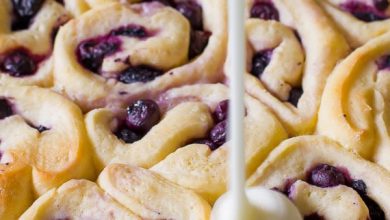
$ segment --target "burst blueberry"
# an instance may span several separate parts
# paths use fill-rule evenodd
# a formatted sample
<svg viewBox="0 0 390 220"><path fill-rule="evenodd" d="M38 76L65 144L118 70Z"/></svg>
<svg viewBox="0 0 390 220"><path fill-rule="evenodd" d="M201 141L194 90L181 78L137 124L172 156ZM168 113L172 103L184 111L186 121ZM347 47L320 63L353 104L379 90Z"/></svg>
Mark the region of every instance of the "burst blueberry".
<svg viewBox="0 0 390 220"><path fill-rule="evenodd" d="M213 114L215 121L220 122L227 119L228 117L228 112L229 102L228 100L224 100L224 101L219 102L215 109Z"/></svg>
<svg viewBox="0 0 390 220"><path fill-rule="evenodd" d="M387 18L384 14L378 11L377 9L363 3L356 1L350 1L350 2L343 4L340 5L341 8L346 11L350 12L352 15L360 20L367 22L371 22L376 21L383 20ZM378 1L375 6L378 7L384 7L384 4Z"/></svg>
<svg viewBox="0 0 390 220"><path fill-rule="evenodd" d="M144 38L148 37L148 35L147 31L144 27L137 25L130 25L122 27L121 27L112 31L111 31L110 35L115 36L123 36L140 38Z"/></svg>
<svg viewBox="0 0 390 220"><path fill-rule="evenodd" d="M151 129L154 125L158 123L161 117L161 113L158 104L152 100L144 99L142 100L138 100L131 104L127 109L127 113L126 124L128 128L134 131L145 133Z"/></svg>
<svg viewBox="0 0 390 220"><path fill-rule="evenodd" d="M257 18L265 20L279 20L279 15L278 11L271 2L261 1L257 2L255 2L255 3L252 7L252 8L250 12L250 16L253 18Z"/></svg>
<svg viewBox="0 0 390 220"><path fill-rule="evenodd" d="M5 55L3 60L1 63L1 70L15 77L21 77L31 75L35 73L37 69L37 65L32 57L26 50L22 49L17 49L15 50L10 52L6 54Z"/></svg>
<svg viewBox="0 0 390 220"><path fill-rule="evenodd" d="M14 114L13 113L12 107L8 100L4 98L0 98L0 120L10 116Z"/></svg>
<svg viewBox="0 0 390 220"><path fill-rule="evenodd" d="M202 8L197 4L191 1L181 1L183 2L178 2L176 5L176 9L184 16L188 19L193 29L200 30L204 29L203 28L203 21L202 23L203 15Z"/></svg>
<svg viewBox="0 0 390 220"><path fill-rule="evenodd" d="M15 31L24 29L28 28L31 22L31 19L35 16L42 6L44 2L44 0L12 0L13 10L14 14L12 22L12 27L11 29Z"/></svg>
<svg viewBox="0 0 390 220"><path fill-rule="evenodd" d="M252 63L251 74L257 77L260 77L263 72L270 62L271 60L272 54L272 50L264 50L259 52L258 52L254 55L252 59Z"/></svg>
<svg viewBox="0 0 390 220"><path fill-rule="evenodd" d="M193 143L200 144L204 144L208 146L211 151L213 151L219 148L220 147L215 144L209 139L201 139L196 141Z"/></svg>
<svg viewBox="0 0 390 220"><path fill-rule="evenodd" d="M155 68L147 66L142 65L142 66L129 67L119 74L118 79L121 82L127 84L139 82L148 82L153 80L159 76L163 75L163 71L155 69Z"/></svg>
<svg viewBox="0 0 390 220"><path fill-rule="evenodd" d="M189 59L192 59L201 54L204 50L208 44L209 39L211 35L212 34L206 31L191 31L190 39L189 56L188 54Z"/></svg>
<svg viewBox="0 0 390 220"><path fill-rule="evenodd" d="M317 166L309 173L308 181L312 184L321 187L330 187L340 185L345 185L347 182L347 180L343 173L337 168L330 165L325 164L321 164Z"/></svg>
<svg viewBox="0 0 390 220"><path fill-rule="evenodd" d="M223 120L225 121L220 122L214 126L210 132L210 138L213 143L217 146L221 146L222 145L226 142L227 130L227 120Z"/></svg>
<svg viewBox="0 0 390 220"><path fill-rule="evenodd" d="M77 54L79 61L84 67L93 72L97 73L100 69L102 64L105 57L112 54L116 52L120 49L121 42L115 38L100 38L102 39L96 38L98 39L92 39L84 41L80 43L77 49Z"/></svg>
<svg viewBox="0 0 390 220"><path fill-rule="evenodd" d="M298 88L292 88L289 95L288 102L295 106L297 106L298 103L303 93L303 91L301 87L296 87Z"/></svg>
<svg viewBox="0 0 390 220"><path fill-rule="evenodd" d="M143 136L133 131L126 127L120 127L116 133L115 131L115 134L118 138L122 140L126 143L131 144L129 143L133 143L141 139L142 137Z"/></svg>

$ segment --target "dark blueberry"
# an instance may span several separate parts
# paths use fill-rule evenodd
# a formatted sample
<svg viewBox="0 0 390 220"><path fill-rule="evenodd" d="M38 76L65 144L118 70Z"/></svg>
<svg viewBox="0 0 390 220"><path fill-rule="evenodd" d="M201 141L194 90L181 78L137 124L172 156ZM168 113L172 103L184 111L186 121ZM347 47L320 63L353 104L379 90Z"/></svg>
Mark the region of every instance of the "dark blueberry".
<svg viewBox="0 0 390 220"><path fill-rule="evenodd" d="M350 12L352 15L360 20L367 22L382 20L386 19L387 17L379 12L374 8L363 3L355 1L351 1L349 2L341 5L341 8L346 11Z"/></svg>
<svg viewBox="0 0 390 220"><path fill-rule="evenodd" d="M193 2L189 1L183 1L177 3L176 8L178 11L188 19L193 29L200 30L204 29L203 28L203 24L202 20L203 18L203 14L201 6Z"/></svg>
<svg viewBox="0 0 390 220"><path fill-rule="evenodd" d="M130 67L125 70L118 75L118 80L123 83L128 84L138 82L148 82L153 80L157 77L162 75L163 71L155 69L151 67L147 66L138 66L134 67Z"/></svg>
<svg viewBox="0 0 390 220"><path fill-rule="evenodd" d="M37 69L37 66L32 57L33 56L30 56L28 52L23 49L18 49L6 54L1 64L1 67L2 71L6 72L12 76L17 77L19 77L31 75L35 73Z"/></svg>
<svg viewBox="0 0 390 220"><path fill-rule="evenodd" d="M365 182L362 180L353 180L351 183L351 187L361 195L366 195L366 187L367 189Z"/></svg>
<svg viewBox="0 0 390 220"><path fill-rule="evenodd" d="M345 185L347 181L346 178L342 172L338 169L337 168L330 165L325 164L321 164L317 166L309 173L309 177L308 181L312 184L321 187L330 187L340 185Z"/></svg>
<svg viewBox="0 0 390 220"><path fill-rule="evenodd" d="M213 143L217 146L220 146L226 142L227 130L227 120L223 120L225 121L220 122L214 126L210 132L210 138Z"/></svg>
<svg viewBox="0 0 390 220"><path fill-rule="evenodd" d="M316 213L312 213L312 214L305 216L304 215L304 220L324 220L324 217L321 216Z"/></svg>
<svg viewBox="0 0 390 220"><path fill-rule="evenodd" d="M365 195L361 195L361 196L367 207L369 211L370 219L373 220L386 220L384 212L380 206L373 200L367 196Z"/></svg>
<svg viewBox="0 0 390 220"><path fill-rule="evenodd" d="M297 87L299 88L293 88L290 90L289 99L288 97L288 102L295 106L297 106L298 103L303 93L303 91L301 87Z"/></svg>
<svg viewBox="0 0 390 220"><path fill-rule="evenodd" d="M144 100L138 100L133 103L127 108L127 112L126 125L131 129L135 131L142 132L146 133L145 132L149 131L152 127L158 123L161 117L161 115L159 107L157 103L152 100L148 100L146 99Z"/></svg>
<svg viewBox="0 0 390 220"><path fill-rule="evenodd" d="M375 8L378 10L383 11L387 9L389 5L388 0L373 0Z"/></svg>
<svg viewBox="0 0 390 220"><path fill-rule="evenodd" d="M250 16L253 18L257 18L265 20L279 20L279 14L277 10L271 2L265 2L259 1L254 4L250 12Z"/></svg>
<svg viewBox="0 0 390 220"><path fill-rule="evenodd" d="M219 146L217 146L217 145L213 143L214 142L208 139L201 139L196 141L193 143L202 144L208 145L208 147L209 147L211 151L213 151L219 148Z"/></svg>
<svg viewBox="0 0 390 220"><path fill-rule="evenodd" d="M257 77L260 77L263 72L270 62L272 55L272 50L265 50L258 52L254 55L252 59L252 63L251 74Z"/></svg>
<svg viewBox="0 0 390 220"><path fill-rule="evenodd" d="M201 54L204 50L208 44L209 39L211 35L211 33L206 31L191 31L190 41L189 54L188 56L190 60Z"/></svg>
<svg viewBox="0 0 390 220"><path fill-rule="evenodd" d="M12 30L17 31L15 30L20 30L28 28L31 22L31 20L41 8L45 0L12 0L14 15L12 23Z"/></svg>
<svg viewBox="0 0 390 220"><path fill-rule="evenodd" d="M80 63L86 68L91 71L95 73L99 71L103 62L103 58L116 52L120 49L121 42L114 38L108 38L106 39L93 39L84 41L78 45L77 51L77 55Z"/></svg>
<svg viewBox="0 0 390 220"><path fill-rule="evenodd" d="M220 122L227 119L228 117L228 112L229 102L228 100L224 100L224 101L219 102L215 109L213 114L215 121Z"/></svg>
<svg viewBox="0 0 390 220"><path fill-rule="evenodd" d="M140 38L144 38L148 36L147 31L144 27L136 25L127 25L129 26L121 27L119 28L112 31L111 31L110 35L115 36L123 36Z"/></svg>
<svg viewBox="0 0 390 220"><path fill-rule="evenodd" d="M128 128L124 127L123 127L119 129L115 133L115 134L118 138L122 140L126 143L132 143L137 141L141 139L142 137L142 135L133 131Z"/></svg>
<svg viewBox="0 0 390 220"><path fill-rule="evenodd" d="M376 64L377 64L379 70L387 69L390 68L390 55L386 55L384 56L383 56L376 60Z"/></svg>
<svg viewBox="0 0 390 220"><path fill-rule="evenodd" d="M41 133L47 130L48 130L50 129L44 126L40 125L36 128L40 133Z"/></svg>
<svg viewBox="0 0 390 220"><path fill-rule="evenodd" d="M14 114L13 113L12 107L8 100L3 98L0 98L0 120L10 116Z"/></svg>

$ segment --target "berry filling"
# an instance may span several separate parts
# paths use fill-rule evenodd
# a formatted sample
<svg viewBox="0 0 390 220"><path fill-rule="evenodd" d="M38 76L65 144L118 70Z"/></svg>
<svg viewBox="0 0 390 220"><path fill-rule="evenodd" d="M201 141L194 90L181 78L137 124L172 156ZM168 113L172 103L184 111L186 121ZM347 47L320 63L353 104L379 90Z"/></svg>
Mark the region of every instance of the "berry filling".
<svg viewBox="0 0 390 220"><path fill-rule="evenodd" d="M376 60L376 64L377 64L379 70L390 69L390 55L387 55L383 56Z"/></svg>
<svg viewBox="0 0 390 220"><path fill-rule="evenodd" d="M42 56L32 55L27 49L23 48L19 48L12 50L1 56L0 61L0 70L14 77L19 77L28 76L32 75L37 71L39 62L43 61L44 60L44 56Z"/></svg>
<svg viewBox="0 0 390 220"><path fill-rule="evenodd" d="M216 107L213 113L213 117L216 124L210 131L207 139L200 139L192 143L202 144L205 144L209 146L210 150L214 151L215 150L217 149L226 142L226 138L228 111L229 100L224 100L220 102L219 102Z"/></svg>
<svg viewBox="0 0 390 220"><path fill-rule="evenodd" d="M383 10L382 8L386 9L388 5L387 0L384 4L382 0L380 2L379 0L374 2L375 8L360 2L355 1L351 1L347 3L343 4L340 5L341 8L346 11L349 12L355 17L360 20L367 22L378 21L387 19L387 16L381 12L379 11Z"/></svg>
<svg viewBox="0 0 390 220"><path fill-rule="evenodd" d="M220 122L226 120L228 118L228 114L229 100L225 100L220 102L219 102L215 109L213 114L214 118L215 121Z"/></svg>
<svg viewBox="0 0 390 220"><path fill-rule="evenodd" d="M121 48L122 41L117 37L121 36L130 37L144 39L153 35L153 33L145 28L138 25L131 24L129 25L120 27L112 30L106 35L93 38L82 41L78 46L76 52L78 59L79 63L85 68L95 73L99 73L103 62L104 58L113 54L119 51Z"/></svg>
<svg viewBox="0 0 390 220"><path fill-rule="evenodd" d="M134 130L132 131L136 131L144 133L148 131L156 124L160 121L161 115L159 107L157 103L152 100L139 100L131 104L127 109L127 113L126 124L128 128Z"/></svg>
<svg viewBox="0 0 390 220"><path fill-rule="evenodd" d="M251 9L250 13L250 17L253 18L257 18L265 20L274 20L278 21L279 19L279 15L278 11L275 7L272 2L262 1L259 1L255 2Z"/></svg>
<svg viewBox="0 0 390 220"><path fill-rule="evenodd" d="M99 72L102 64L105 57L113 54L119 50L121 46L121 42L118 38L114 37L99 37L97 38L91 39L81 42L77 48L77 54L78 60L82 65L82 66L91 71L95 73Z"/></svg>
<svg viewBox="0 0 390 220"><path fill-rule="evenodd" d="M292 88L289 95L288 102L295 106L296 107L303 93L303 91L301 87L297 87L299 88Z"/></svg>
<svg viewBox="0 0 390 220"><path fill-rule="evenodd" d="M145 99L143 100L138 100L128 106L126 120L119 127L114 133L118 138L122 140L126 143L132 143L139 140L155 125L160 121L161 117L160 109L157 103L152 100Z"/></svg>
<svg viewBox="0 0 390 220"><path fill-rule="evenodd" d="M189 56L188 54L189 59L192 59L201 54L207 46L208 44L209 39L211 35L211 33L206 31L191 31L190 41L189 52Z"/></svg>
<svg viewBox="0 0 390 220"><path fill-rule="evenodd" d="M389 5L388 0L373 0L375 8L380 11L383 11L387 9Z"/></svg>
<svg viewBox="0 0 390 220"><path fill-rule="evenodd" d="M29 27L33 18L41 8L45 0L12 0L13 12L13 16L11 29L14 31L26 29Z"/></svg>
<svg viewBox="0 0 390 220"><path fill-rule="evenodd" d="M223 120L225 121L222 121L217 124L211 129L209 137L210 139L215 145L220 146L226 142L227 128L227 120Z"/></svg>
<svg viewBox="0 0 390 220"><path fill-rule="evenodd" d="M350 187L354 189L361 197L369 210L370 219L385 219L385 215L383 211L377 203L373 200L367 196L367 187L363 180L352 180L347 172L339 168L330 165L324 164L320 164L315 167L310 171L308 173L308 183L321 187L330 187L340 185L345 185Z"/></svg>
<svg viewBox="0 0 390 220"><path fill-rule="evenodd" d="M146 66L142 65L144 66L140 66L130 67L121 72L118 77L118 81L127 84L139 82L143 82L143 83L154 80L156 77L161 76L164 72L160 70L155 69L152 67Z"/></svg>
<svg viewBox="0 0 390 220"><path fill-rule="evenodd" d="M4 98L0 98L0 120L1 120L10 116L13 115L12 105L11 104L8 100Z"/></svg>
<svg viewBox="0 0 390 220"><path fill-rule="evenodd" d="M196 30L202 30L203 28L203 12L201 6L191 1L181 1L183 2L178 2L175 7L177 11L179 11L182 15L186 17L190 23L192 28Z"/></svg>
<svg viewBox="0 0 390 220"><path fill-rule="evenodd" d="M313 185L315 185L321 187L330 187L340 185L345 185L347 181L344 175L340 170L335 167L325 164L321 164L316 167L311 171L309 176L308 177L308 182Z"/></svg>
<svg viewBox="0 0 390 220"><path fill-rule="evenodd" d="M142 135L137 133L124 126L121 126L115 133L115 134L118 138L122 140L126 143L128 144L133 143L139 140L144 136Z"/></svg>
<svg viewBox="0 0 390 220"><path fill-rule="evenodd" d="M316 213L312 213L312 214L305 216L304 215L304 220L324 220L324 218Z"/></svg>
<svg viewBox="0 0 390 220"><path fill-rule="evenodd" d="M255 76L258 77L260 77L263 72L270 62L271 61L272 53L273 50L271 49L267 49L269 50L265 50L258 52L253 56L252 61L252 67L250 73Z"/></svg>
<svg viewBox="0 0 390 220"><path fill-rule="evenodd" d="M132 25L125 26L111 31L110 36L122 36L138 38L143 39L151 36L145 28L141 26L130 24Z"/></svg>

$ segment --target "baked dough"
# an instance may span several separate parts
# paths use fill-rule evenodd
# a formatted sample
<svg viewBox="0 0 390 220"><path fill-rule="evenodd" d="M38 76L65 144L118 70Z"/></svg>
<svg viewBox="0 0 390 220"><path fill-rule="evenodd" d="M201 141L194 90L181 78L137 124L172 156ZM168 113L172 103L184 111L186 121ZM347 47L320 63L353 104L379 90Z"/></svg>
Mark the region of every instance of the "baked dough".
<svg viewBox="0 0 390 220"><path fill-rule="evenodd" d="M32 176L31 167L22 162L18 156L12 152L2 153L0 168L0 219L16 219L33 203L34 199L34 195L32 183Z"/></svg>
<svg viewBox="0 0 390 220"><path fill-rule="evenodd" d="M203 31L192 30L189 22L184 16L174 9L156 2L148 2L137 4L123 4L117 3L103 4L90 10L79 17L66 24L58 33L58 40L54 50L55 58L55 89L64 94L74 101L85 111L100 107L121 105L119 103L128 102L140 96L154 96L171 87L203 81L215 81L222 78L222 71L226 50L226 2L222 0L196 2L203 10ZM100 58L98 64L99 68L87 68L79 62L81 57L77 53L78 49L85 43L100 41L108 38L108 44L120 45L121 49L112 49L110 54ZM200 55L189 60L190 46L190 33L203 36L210 34L206 48ZM122 30L130 27L129 32L141 29L144 35L129 37L122 33L113 37L118 30ZM125 81L120 77L126 76ZM94 74L97 70L100 74Z"/></svg>
<svg viewBox="0 0 390 220"><path fill-rule="evenodd" d="M313 133L317 119L317 114L323 89L327 78L337 63L349 53L349 46L344 38L315 1L309 0L299 0L293 1L289 0L259 1L247 0L246 3L248 19L246 23L246 28L248 43L248 51L247 55L248 65L247 72L253 74L245 74L245 88L248 93L267 105L281 120L291 136ZM252 10L259 9L263 14L258 15ZM258 19L255 15L259 16L264 19Z"/></svg>
<svg viewBox="0 0 390 220"><path fill-rule="evenodd" d="M205 220L209 219L210 211L210 205L198 195L191 191L171 183L150 171L141 168L117 164L113 164L106 167L98 179L98 184L85 180L71 180L57 189L53 189L42 196L24 213L20 219L24 220L31 219L64 219L68 218L75 219L166 219L174 219Z"/></svg>
<svg viewBox="0 0 390 220"><path fill-rule="evenodd" d="M353 48L356 48L362 46L370 40L383 34L390 31L390 20L388 19L390 16L390 8L387 0L380 0L376 1L366 0L353 1L345 0L316 0L322 7L342 32L348 41L349 45Z"/></svg>
<svg viewBox="0 0 390 220"><path fill-rule="evenodd" d="M171 181L188 188L192 189L201 195L212 204L223 193L226 191L227 178L226 174L227 170L227 142L213 150L208 145L195 143L185 145L169 155L163 160L150 169ZM245 148L246 150L245 154L246 172L249 176L276 145L288 136L281 124L266 107L256 100L246 95L245 99L246 115L244 121ZM184 101L187 99L197 100L208 105L211 110L214 110L219 102L228 99L228 88L221 85L194 85L170 90L161 96L167 102L178 100Z"/></svg>
<svg viewBox="0 0 390 220"><path fill-rule="evenodd" d="M277 189L287 194L296 205L304 216L316 215L328 219L351 219L387 219L390 215L390 205L389 201L390 195L390 173L381 167L373 163L367 161L357 155L350 152L335 142L323 136L302 136L289 139L283 142L276 148L250 178L247 182L247 186L256 186L260 185L264 187Z"/></svg>
<svg viewBox="0 0 390 220"><path fill-rule="evenodd" d="M32 166L32 178L34 191L36 195L40 195L52 188L58 186L72 178L83 178L90 179L94 178L95 172L89 151L89 144L82 115L80 109L74 104L63 97L46 89L42 89L37 87L23 86L8 86L0 86L1 107L3 112L5 104L13 110L3 117L0 117L0 149L2 153L13 152L19 158L20 162Z"/></svg>
<svg viewBox="0 0 390 220"><path fill-rule="evenodd" d="M32 18L29 18L30 25L25 25L26 21L20 21L16 20L15 10L11 0L0 0L0 84L14 84L35 85L47 87L53 85L52 70L52 52L56 30L63 24L71 18L71 14L60 4L54 0L44 0L40 8ZM34 11L23 12L32 14ZM19 20L23 20L21 17Z"/></svg>
<svg viewBox="0 0 390 220"><path fill-rule="evenodd" d="M365 158L381 165L390 170L390 141L388 132L389 120L389 110L388 101L390 93L388 89L390 81L389 74L388 62L387 58L390 52L390 34L385 34L369 42L356 50L335 68L326 86L322 100L317 128L319 134L325 135L338 141L345 147L359 154Z"/></svg>

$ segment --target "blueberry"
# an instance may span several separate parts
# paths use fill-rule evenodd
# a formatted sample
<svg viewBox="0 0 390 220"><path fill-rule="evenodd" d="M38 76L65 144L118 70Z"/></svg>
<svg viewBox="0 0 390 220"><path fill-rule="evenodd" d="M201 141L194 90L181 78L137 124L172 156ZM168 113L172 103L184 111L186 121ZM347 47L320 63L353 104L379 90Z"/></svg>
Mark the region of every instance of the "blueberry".
<svg viewBox="0 0 390 220"><path fill-rule="evenodd" d="M41 8L44 2L44 0L12 0L12 1L14 16L12 23L12 30L17 31L15 30L20 30L28 28L31 22L31 20Z"/></svg>
<svg viewBox="0 0 390 220"><path fill-rule="evenodd" d="M257 18L265 20L279 20L279 14L277 10L271 2L256 2L252 7L251 11L250 12L250 16L253 18Z"/></svg>
<svg viewBox="0 0 390 220"><path fill-rule="evenodd" d="M317 213L312 213L312 214L305 216L304 215L304 220L324 220L324 217L321 216Z"/></svg>
<svg viewBox="0 0 390 220"><path fill-rule="evenodd" d="M298 88L292 88L289 95L288 102L290 102L292 105L297 106L298 103L303 93L303 91L301 87L296 87Z"/></svg>
<svg viewBox="0 0 390 220"><path fill-rule="evenodd" d="M129 67L119 74L118 79L121 82L127 84L138 82L146 82L154 80L157 77L162 75L163 71L147 66L137 66L135 67Z"/></svg>
<svg viewBox="0 0 390 220"><path fill-rule="evenodd" d="M345 185L347 181L343 173L335 167L325 164L321 164L317 166L309 173L309 183L321 187L330 187L340 185Z"/></svg>
<svg viewBox="0 0 390 220"><path fill-rule="evenodd" d="M379 12L374 8L363 3L355 1L351 1L347 3L339 6L344 10L349 12L355 17L360 20L367 22L382 20L386 19L387 17ZM383 7L386 5L378 1L379 2L375 3L375 7Z"/></svg>
<svg viewBox="0 0 390 220"><path fill-rule="evenodd" d="M370 219L373 220L386 220L384 212L380 206L373 200L367 196L365 195L361 195L361 196L367 207L369 211Z"/></svg>
<svg viewBox="0 0 390 220"><path fill-rule="evenodd" d="M140 38L144 38L148 36L147 30L144 27L136 25L127 25L129 26L121 27L119 28L112 31L111 31L110 35L115 36L123 36Z"/></svg>
<svg viewBox="0 0 390 220"><path fill-rule="evenodd" d="M215 121L220 122L227 119L228 117L228 112L229 102L228 100L224 100L224 101L219 102L215 109L213 114Z"/></svg>
<svg viewBox="0 0 390 220"><path fill-rule="evenodd" d="M201 6L193 2L189 1L183 1L177 3L176 8L180 13L188 19L193 29L200 30L204 29L203 28L203 23L202 18L203 20L203 14Z"/></svg>
<svg viewBox="0 0 390 220"><path fill-rule="evenodd" d="M19 77L31 75L35 73L37 69L37 66L33 59L29 54L28 52L23 49L17 49L5 55L5 57L2 62L1 65L1 69L5 72L6 72L12 76L17 77Z"/></svg>
<svg viewBox="0 0 390 220"><path fill-rule="evenodd" d="M263 72L270 62L271 60L272 54L272 50L264 50L259 52L258 52L254 55L252 59L252 63L251 74L257 77L260 77Z"/></svg>
<svg viewBox="0 0 390 220"><path fill-rule="evenodd" d="M118 138L122 140L126 143L133 143L141 139L143 137L140 134L133 131L128 128L124 127L122 127L118 129L119 130L115 132L115 134Z"/></svg>
<svg viewBox="0 0 390 220"><path fill-rule="evenodd" d="M127 108L127 112L126 125L131 129L134 131L146 133L148 131L155 125L160 121L161 115L159 107L157 103L152 100L145 99L143 100L138 100L133 103Z"/></svg>
<svg viewBox="0 0 390 220"><path fill-rule="evenodd" d="M390 55L386 55L384 56L383 56L376 60L376 64L377 64L379 70L387 69L390 68Z"/></svg>
<svg viewBox="0 0 390 220"><path fill-rule="evenodd" d="M351 183L351 187L361 195L366 195L366 191L367 187L364 181L362 180L353 180Z"/></svg>
<svg viewBox="0 0 390 220"><path fill-rule="evenodd" d="M210 138L213 143L217 146L220 146L226 142L227 130L227 120L223 120L225 121L220 122L214 126L210 132Z"/></svg>
<svg viewBox="0 0 390 220"><path fill-rule="evenodd" d="M373 0L375 8L378 10L383 11L387 9L389 5L388 0Z"/></svg>
<svg viewBox="0 0 390 220"><path fill-rule="evenodd" d="M80 43L77 49L77 55L80 63L87 69L95 73L99 71L103 62L103 59L107 56L112 54L116 52L120 49L120 45L121 45L120 41L114 38L104 38L100 39L93 39L84 41Z"/></svg>
<svg viewBox="0 0 390 220"><path fill-rule="evenodd" d="M4 98L0 98L0 120L10 116L14 114L13 113L12 107L8 100Z"/></svg>
<svg viewBox="0 0 390 220"><path fill-rule="evenodd" d="M191 31L190 39L189 56L188 54L189 59L192 59L201 54L204 50L208 44L209 39L211 35L211 33L206 31Z"/></svg>
<svg viewBox="0 0 390 220"><path fill-rule="evenodd" d="M196 141L193 143L202 144L208 145L208 146L211 151L213 151L219 148L220 147L215 144L214 143L214 142L209 139L201 139Z"/></svg>

